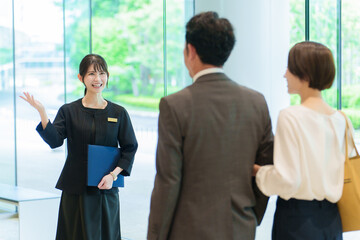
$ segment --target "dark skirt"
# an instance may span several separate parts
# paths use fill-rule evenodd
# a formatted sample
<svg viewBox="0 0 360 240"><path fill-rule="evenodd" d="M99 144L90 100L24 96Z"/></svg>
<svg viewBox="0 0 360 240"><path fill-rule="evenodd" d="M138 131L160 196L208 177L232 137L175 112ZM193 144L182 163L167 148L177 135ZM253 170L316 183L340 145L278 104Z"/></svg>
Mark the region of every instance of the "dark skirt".
<svg viewBox="0 0 360 240"><path fill-rule="evenodd" d="M120 222L119 197L117 192L106 193L97 191L97 193L86 192L83 194L67 194L66 192L62 192L60 204L56 240L121 240L120 227Z"/></svg>
<svg viewBox="0 0 360 240"><path fill-rule="evenodd" d="M308 201L304 200L290 199L287 201L278 197L273 226L272 236L272 240L342 240L342 228L341 221L337 205L326 200L322 201Z"/></svg>

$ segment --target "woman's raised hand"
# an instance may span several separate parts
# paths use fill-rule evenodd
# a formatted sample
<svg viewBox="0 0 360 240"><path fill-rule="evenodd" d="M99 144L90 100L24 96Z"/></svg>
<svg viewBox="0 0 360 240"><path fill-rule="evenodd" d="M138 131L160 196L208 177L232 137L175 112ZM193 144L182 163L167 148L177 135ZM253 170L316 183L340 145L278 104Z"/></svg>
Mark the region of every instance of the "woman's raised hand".
<svg viewBox="0 0 360 240"><path fill-rule="evenodd" d="M23 92L24 96L20 96L20 98L24 99L26 101L32 106L40 113L42 111L44 111L44 107L39 101L35 99L33 95L31 95L27 92Z"/></svg>
<svg viewBox="0 0 360 240"><path fill-rule="evenodd" d="M39 112L41 119L41 121L43 129L45 129L49 121L44 107L40 102L35 99L34 99L33 95L31 95L27 92L23 92L24 96L20 96L20 98L24 99L27 102Z"/></svg>

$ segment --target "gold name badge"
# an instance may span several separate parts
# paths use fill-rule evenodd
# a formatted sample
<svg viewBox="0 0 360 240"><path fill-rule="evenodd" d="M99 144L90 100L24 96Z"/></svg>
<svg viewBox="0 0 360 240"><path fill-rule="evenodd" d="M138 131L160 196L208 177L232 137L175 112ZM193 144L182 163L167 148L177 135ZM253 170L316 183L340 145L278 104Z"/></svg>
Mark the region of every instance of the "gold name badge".
<svg viewBox="0 0 360 240"><path fill-rule="evenodd" d="M117 122L117 118L114 118L108 117L108 122Z"/></svg>

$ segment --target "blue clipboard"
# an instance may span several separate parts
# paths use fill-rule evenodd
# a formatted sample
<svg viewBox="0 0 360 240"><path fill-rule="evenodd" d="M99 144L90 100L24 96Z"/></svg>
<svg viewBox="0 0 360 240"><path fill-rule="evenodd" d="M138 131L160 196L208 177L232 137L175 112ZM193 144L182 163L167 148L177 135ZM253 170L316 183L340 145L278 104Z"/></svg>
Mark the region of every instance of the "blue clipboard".
<svg viewBox="0 0 360 240"><path fill-rule="evenodd" d="M95 145L88 145L88 164L87 185L90 186L98 186L98 185L103 177L108 174L115 169L120 158L121 154L120 148L114 147ZM124 187L124 175L119 174L117 180L113 182L113 187Z"/></svg>

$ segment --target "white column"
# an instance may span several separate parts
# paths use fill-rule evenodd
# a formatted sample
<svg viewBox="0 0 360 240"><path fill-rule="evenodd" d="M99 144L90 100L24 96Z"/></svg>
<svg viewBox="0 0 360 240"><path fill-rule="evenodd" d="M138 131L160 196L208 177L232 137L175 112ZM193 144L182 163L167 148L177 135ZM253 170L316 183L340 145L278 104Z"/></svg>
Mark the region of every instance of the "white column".
<svg viewBox="0 0 360 240"><path fill-rule="evenodd" d="M289 97L287 93L286 81L283 77L287 64L287 56L289 48L289 10L289 0L256 0L252 1L244 0L195 0L195 13L206 11L215 11L219 13L220 17L228 18L233 25L236 36L236 43L233 51L224 67L226 74L235 81L243 85L261 92L265 97L269 106L274 128L276 127L276 122L279 111L289 105Z"/></svg>

